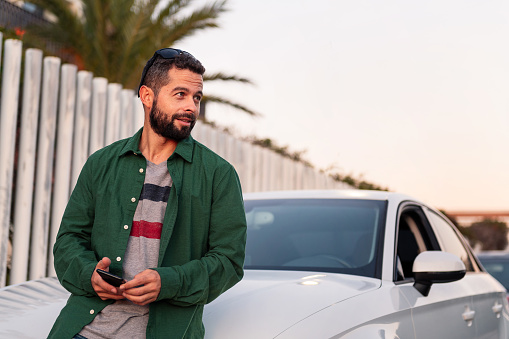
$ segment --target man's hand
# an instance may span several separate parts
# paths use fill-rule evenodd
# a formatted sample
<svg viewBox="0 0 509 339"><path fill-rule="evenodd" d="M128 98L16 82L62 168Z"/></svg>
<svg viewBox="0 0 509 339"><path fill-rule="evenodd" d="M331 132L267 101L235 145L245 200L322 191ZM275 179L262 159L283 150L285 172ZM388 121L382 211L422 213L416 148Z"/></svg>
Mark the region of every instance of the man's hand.
<svg viewBox="0 0 509 339"><path fill-rule="evenodd" d="M148 269L136 275L132 280L131 280L119 287L119 290L124 293L122 295L129 300L138 305L146 305L157 300L161 287L161 279L159 274L156 270Z"/></svg>
<svg viewBox="0 0 509 339"><path fill-rule="evenodd" d="M97 294L102 300L113 299L117 300L124 299L124 297L119 289L111 285L104 281L101 277L96 271L96 269L101 269L109 272L109 267L111 263L111 259L104 257L99 261L94 270L91 280L92 286Z"/></svg>

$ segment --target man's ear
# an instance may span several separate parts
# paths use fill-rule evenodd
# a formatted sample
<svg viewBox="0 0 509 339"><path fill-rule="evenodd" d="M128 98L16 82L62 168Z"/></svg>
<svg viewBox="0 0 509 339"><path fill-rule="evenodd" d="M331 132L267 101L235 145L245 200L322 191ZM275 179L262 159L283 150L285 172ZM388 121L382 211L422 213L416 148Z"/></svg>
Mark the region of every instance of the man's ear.
<svg viewBox="0 0 509 339"><path fill-rule="evenodd" d="M143 105L149 108L151 108L153 104L154 98L154 92L148 87L144 85L142 85L139 91L140 99Z"/></svg>

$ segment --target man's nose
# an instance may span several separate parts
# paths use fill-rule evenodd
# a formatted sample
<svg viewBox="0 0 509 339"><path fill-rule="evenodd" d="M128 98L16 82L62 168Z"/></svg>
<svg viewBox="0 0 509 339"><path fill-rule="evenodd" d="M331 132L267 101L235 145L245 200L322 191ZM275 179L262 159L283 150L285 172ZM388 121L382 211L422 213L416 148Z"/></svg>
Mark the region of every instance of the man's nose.
<svg viewBox="0 0 509 339"><path fill-rule="evenodd" d="M185 108L184 106L185 111L194 113L199 112L199 109L200 103L195 101L193 98L189 98L189 99L185 101Z"/></svg>

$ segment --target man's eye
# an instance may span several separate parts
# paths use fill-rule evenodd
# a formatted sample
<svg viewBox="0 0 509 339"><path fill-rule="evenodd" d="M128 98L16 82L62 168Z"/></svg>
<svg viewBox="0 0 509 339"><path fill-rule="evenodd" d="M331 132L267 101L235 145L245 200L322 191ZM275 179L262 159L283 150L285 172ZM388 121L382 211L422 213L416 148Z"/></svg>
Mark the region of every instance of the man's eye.
<svg viewBox="0 0 509 339"><path fill-rule="evenodd" d="M182 97L186 94L183 92L179 92L175 94L177 95L175 96Z"/></svg>
<svg viewBox="0 0 509 339"><path fill-rule="evenodd" d="M195 101L199 102L203 99L202 98L201 96L195 96Z"/></svg>

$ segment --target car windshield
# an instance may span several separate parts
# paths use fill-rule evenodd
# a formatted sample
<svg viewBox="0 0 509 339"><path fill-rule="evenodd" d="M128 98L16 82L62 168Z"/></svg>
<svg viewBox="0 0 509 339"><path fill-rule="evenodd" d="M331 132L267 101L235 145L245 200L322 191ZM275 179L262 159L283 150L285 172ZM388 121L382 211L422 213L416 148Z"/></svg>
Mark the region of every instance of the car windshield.
<svg viewBox="0 0 509 339"><path fill-rule="evenodd" d="M273 200L246 200L245 204L248 228L247 238L245 268L250 269L319 271L351 274L379 278L381 274L381 266L382 236L385 223L386 201L331 199L275 199Z"/></svg>

